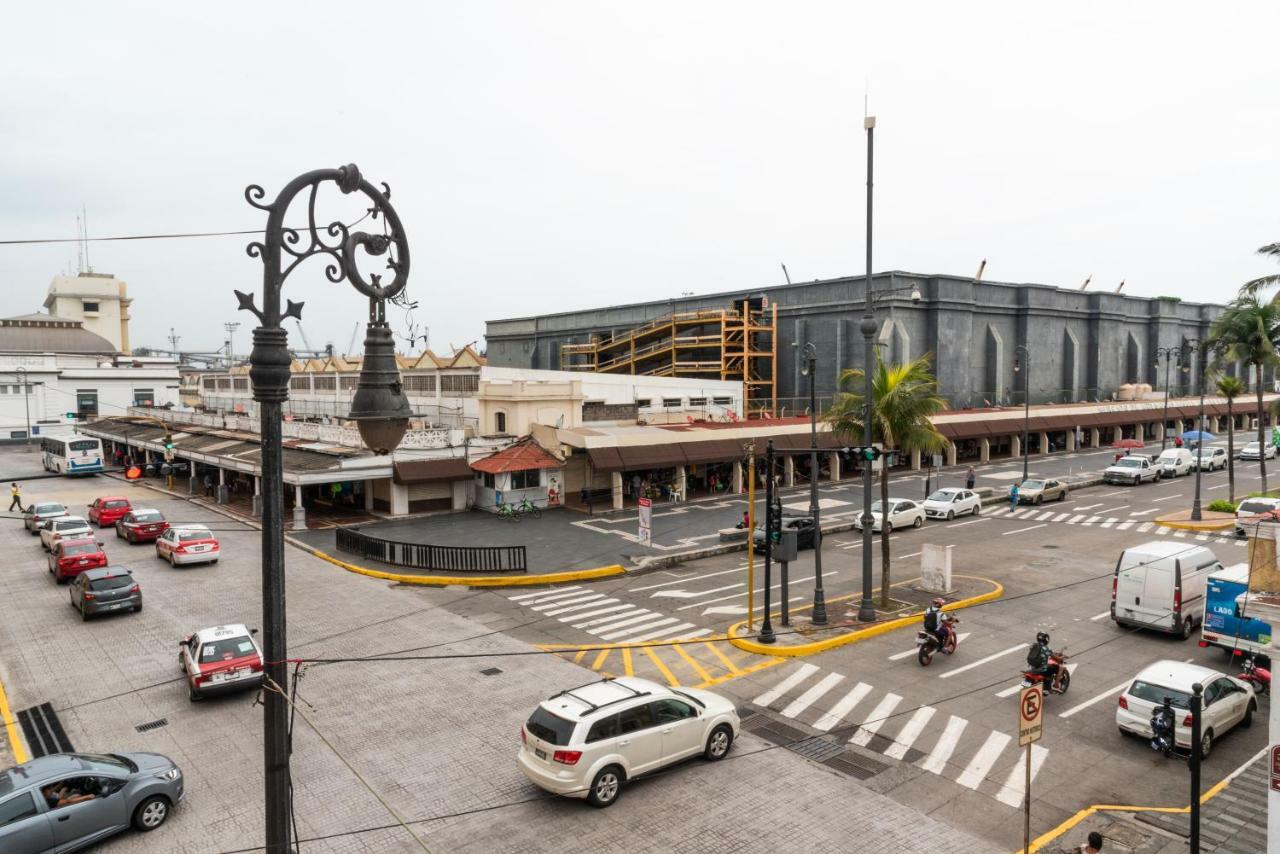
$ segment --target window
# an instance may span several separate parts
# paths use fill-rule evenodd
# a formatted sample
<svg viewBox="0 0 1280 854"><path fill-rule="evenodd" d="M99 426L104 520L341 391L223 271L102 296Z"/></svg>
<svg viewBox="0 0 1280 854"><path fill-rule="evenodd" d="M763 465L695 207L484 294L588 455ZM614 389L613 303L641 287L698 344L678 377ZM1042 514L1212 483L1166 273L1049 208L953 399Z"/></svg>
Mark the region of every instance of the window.
<svg viewBox="0 0 1280 854"><path fill-rule="evenodd" d="M200 663L208 663L218 661L229 661L235 658L253 654L255 649L252 639L246 635L234 638L223 639L207 642L201 647L199 657Z"/></svg>
<svg viewBox="0 0 1280 854"><path fill-rule="evenodd" d="M478 391L479 374L445 374L440 376L440 387L443 394L460 395L473 394Z"/></svg>
<svg viewBox="0 0 1280 854"><path fill-rule="evenodd" d="M154 389L135 389L133 393L133 406L154 406Z"/></svg>
<svg viewBox="0 0 1280 854"><path fill-rule="evenodd" d="M574 722L558 717L539 706L534 712L526 724L529 733L542 740L558 746L563 746L568 744L574 728Z"/></svg>
<svg viewBox="0 0 1280 854"><path fill-rule="evenodd" d="M481 474L484 487L490 489L495 489L495 476L491 473L485 472Z"/></svg>
<svg viewBox="0 0 1280 854"><path fill-rule="evenodd" d="M229 390L231 387L231 379L228 377L220 377L215 380L217 389L222 390Z"/></svg>
<svg viewBox="0 0 1280 854"><path fill-rule="evenodd" d="M89 585L91 590L98 592L126 589L132 586L134 582L132 576L127 574L119 575L94 579L90 581Z"/></svg>
<svg viewBox="0 0 1280 854"><path fill-rule="evenodd" d="M495 432L502 434L506 434L506 412L495 412L494 421Z"/></svg>
<svg viewBox="0 0 1280 854"><path fill-rule="evenodd" d="M0 827L11 824L26 818L36 815L36 807L33 795L29 792L25 792L0 803Z"/></svg>
<svg viewBox="0 0 1280 854"><path fill-rule="evenodd" d="M357 388L359 380L359 375L341 375L339 378L339 388L343 390L353 390Z"/></svg>
<svg viewBox="0 0 1280 854"><path fill-rule="evenodd" d="M688 705L678 700L670 699L663 699L651 704L654 719L657 724L671 723L697 716L695 711Z"/></svg>
<svg viewBox="0 0 1280 854"><path fill-rule="evenodd" d="M715 397L711 399L715 405L724 406L733 406L733 397Z"/></svg>
<svg viewBox="0 0 1280 854"><path fill-rule="evenodd" d="M619 733L618 715L610 715L594 723L591 727L586 738L586 742L590 743L610 738L616 737Z"/></svg>
<svg viewBox="0 0 1280 854"><path fill-rule="evenodd" d="M416 375L407 375L403 378L406 391L413 392L434 392L436 388L436 376L433 374L418 374Z"/></svg>
<svg viewBox="0 0 1280 854"><path fill-rule="evenodd" d="M517 471L511 472L511 489L515 490L522 489L532 489L541 486L541 470L537 469L531 470Z"/></svg>
<svg viewBox="0 0 1280 854"><path fill-rule="evenodd" d="M249 386L249 381L247 377L237 377L233 379L234 390L248 390Z"/></svg>
<svg viewBox="0 0 1280 854"><path fill-rule="evenodd" d="M336 389L336 378L331 375L326 376L315 376L312 381L314 390L319 391L331 391Z"/></svg>
<svg viewBox="0 0 1280 854"><path fill-rule="evenodd" d="M662 398L662 405L665 407L680 407L682 404L682 398Z"/></svg>
<svg viewBox="0 0 1280 854"><path fill-rule="evenodd" d="M311 388L311 376L292 376L290 379L290 389L295 390L309 391Z"/></svg>
<svg viewBox="0 0 1280 854"><path fill-rule="evenodd" d="M622 712L618 715L619 723L619 734L626 734L645 729L653 725L649 704L644 704L635 708Z"/></svg>
<svg viewBox="0 0 1280 854"><path fill-rule="evenodd" d="M82 301L83 309L85 313L95 313L99 312L99 302L95 301Z"/></svg>
<svg viewBox="0 0 1280 854"><path fill-rule="evenodd" d="M1190 706L1190 697L1186 692L1137 680L1132 685L1128 691L1129 696L1160 705L1165 697L1170 698L1172 706L1188 710Z"/></svg>
<svg viewBox="0 0 1280 854"><path fill-rule="evenodd" d="M650 407L652 403L651 399L646 398L644 399L637 399L636 404L638 408L645 408Z"/></svg>
<svg viewBox="0 0 1280 854"><path fill-rule="evenodd" d="M209 377L205 377L202 381L203 388L207 390L213 390L216 386L216 379Z"/></svg>
<svg viewBox="0 0 1280 854"><path fill-rule="evenodd" d="M98 393L96 389L77 389L77 409L80 417L93 416L97 416L98 412Z"/></svg>
<svg viewBox="0 0 1280 854"><path fill-rule="evenodd" d="M689 407L705 407L707 404L707 398L703 397L691 397L689 400Z"/></svg>

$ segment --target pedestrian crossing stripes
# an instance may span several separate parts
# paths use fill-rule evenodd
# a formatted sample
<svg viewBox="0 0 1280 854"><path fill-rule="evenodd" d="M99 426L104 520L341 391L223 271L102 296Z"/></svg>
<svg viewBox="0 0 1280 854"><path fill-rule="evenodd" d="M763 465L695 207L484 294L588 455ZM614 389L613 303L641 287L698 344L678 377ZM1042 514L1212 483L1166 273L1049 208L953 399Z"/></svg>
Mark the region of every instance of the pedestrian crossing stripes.
<svg viewBox="0 0 1280 854"><path fill-rule="evenodd" d="M1021 508L1011 511L1007 505L984 510L985 516L1032 522L1078 525L1139 533L1150 533L1160 536L1169 536L1186 539L1193 538L1201 542L1214 542L1220 545L1246 546L1246 540L1235 537L1231 530L1221 531L1199 532L1167 528L1152 521L1120 517L1066 512L1044 511L1037 507ZM1155 510L1133 511L1129 516L1147 515ZM1006 533L1016 534L1033 528L1023 528Z"/></svg>
<svg viewBox="0 0 1280 854"><path fill-rule="evenodd" d="M635 605L624 603L605 594L574 585L553 590L511 595L507 599L532 611L587 632L609 642L636 643L692 640L711 634L713 630Z"/></svg>
<svg viewBox="0 0 1280 854"><path fill-rule="evenodd" d="M896 692L880 691L861 680L842 694L848 680L845 674L824 671L814 664L789 662L792 666L783 672L777 682L756 697L752 703L822 732L840 731L851 744L877 752L955 782L1013 808L1021 807L1026 785L1025 758L1010 734L991 730L928 705L913 706ZM1033 782L1048 758L1049 750L1033 744L1031 754L1031 775ZM822 700L836 698L826 711L822 711Z"/></svg>

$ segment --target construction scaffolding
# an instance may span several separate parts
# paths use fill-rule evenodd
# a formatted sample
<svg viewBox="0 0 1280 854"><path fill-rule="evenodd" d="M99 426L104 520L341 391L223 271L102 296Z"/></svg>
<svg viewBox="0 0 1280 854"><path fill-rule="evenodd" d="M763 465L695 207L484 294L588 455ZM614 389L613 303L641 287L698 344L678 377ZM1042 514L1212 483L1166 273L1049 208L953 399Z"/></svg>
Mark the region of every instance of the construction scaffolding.
<svg viewBox="0 0 1280 854"><path fill-rule="evenodd" d="M744 413L747 417L773 416L776 410L777 306L762 297L735 301L730 309L675 312L631 329L594 335L589 342L561 344L560 364L561 370L742 381L743 385Z"/></svg>

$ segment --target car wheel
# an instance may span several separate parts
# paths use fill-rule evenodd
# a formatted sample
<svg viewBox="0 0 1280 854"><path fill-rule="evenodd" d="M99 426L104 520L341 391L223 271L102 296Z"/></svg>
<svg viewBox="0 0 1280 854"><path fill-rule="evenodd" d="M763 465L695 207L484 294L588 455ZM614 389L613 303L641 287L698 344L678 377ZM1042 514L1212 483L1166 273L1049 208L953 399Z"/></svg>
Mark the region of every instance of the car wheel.
<svg viewBox="0 0 1280 854"><path fill-rule="evenodd" d="M947 521L951 521L955 519L955 514L953 510L949 510L946 517Z"/></svg>
<svg viewBox="0 0 1280 854"><path fill-rule="evenodd" d="M971 515L976 516L980 516L981 506L976 504L971 511Z"/></svg>
<svg viewBox="0 0 1280 854"><path fill-rule="evenodd" d="M733 741L733 733L731 727L726 724L721 724L712 731L708 739L704 752L704 758L709 761L717 761L723 758L728 752Z"/></svg>
<svg viewBox="0 0 1280 854"><path fill-rule="evenodd" d="M79 608L80 615L82 620L87 622L89 620L89 616L82 604Z"/></svg>
<svg viewBox="0 0 1280 854"><path fill-rule="evenodd" d="M135 613L139 613L143 610L143 606L140 604L133 609Z"/></svg>
<svg viewBox="0 0 1280 854"><path fill-rule="evenodd" d="M917 516L913 522L913 527L918 528L922 526L924 521L922 516Z"/></svg>
<svg viewBox="0 0 1280 854"><path fill-rule="evenodd" d="M1207 759L1211 753L1213 745L1213 733L1212 729L1208 729L1203 734L1201 740L1201 761Z"/></svg>
<svg viewBox="0 0 1280 854"><path fill-rule="evenodd" d="M196 691L189 681L188 685L189 695L189 700L194 703L199 702L202 698Z"/></svg>
<svg viewBox="0 0 1280 854"><path fill-rule="evenodd" d="M1191 617L1187 617L1183 623L1181 629L1181 639L1185 641L1190 638L1193 632L1193 621Z"/></svg>
<svg viewBox="0 0 1280 854"><path fill-rule="evenodd" d="M1038 506L1042 505L1043 501L1043 496L1037 496L1034 502L1035 505Z"/></svg>
<svg viewBox="0 0 1280 854"><path fill-rule="evenodd" d="M1251 727L1253 714L1256 709L1256 702L1250 700L1250 702L1243 717L1240 722L1240 726L1243 728L1247 728Z"/></svg>
<svg viewBox="0 0 1280 854"><path fill-rule="evenodd" d="M169 813L169 800L162 796L152 796L144 800L135 810L131 821L138 831L147 832L160 827L165 821Z"/></svg>
<svg viewBox="0 0 1280 854"><path fill-rule="evenodd" d="M620 794L624 781L624 774L620 767L611 765L598 772L591 784L587 799L592 806L599 808L608 807L616 801Z"/></svg>
<svg viewBox="0 0 1280 854"><path fill-rule="evenodd" d="M884 532L888 533L892 533L894 529L893 522L889 521L884 524Z"/></svg>
<svg viewBox="0 0 1280 854"><path fill-rule="evenodd" d="M1058 501L1064 501L1067 496L1066 490L1059 492Z"/></svg>

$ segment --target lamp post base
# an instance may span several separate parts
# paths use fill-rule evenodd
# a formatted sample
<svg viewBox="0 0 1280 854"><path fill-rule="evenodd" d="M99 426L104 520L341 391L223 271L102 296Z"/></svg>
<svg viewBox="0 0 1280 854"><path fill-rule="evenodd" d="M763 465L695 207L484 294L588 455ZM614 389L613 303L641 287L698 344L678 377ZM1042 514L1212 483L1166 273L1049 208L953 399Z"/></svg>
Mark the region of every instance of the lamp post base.
<svg viewBox="0 0 1280 854"><path fill-rule="evenodd" d="M760 643L771 644L776 642L776 636L767 614L763 622L757 639Z"/></svg>
<svg viewBox="0 0 1280 854"><path fill-rule="evenodd" d="M863 599L860 603L857 618L860 622L873 622L876 618L876 613L873 602L869 599Z"/></svg>
<svg viewBox="0 0 1280 854"><path fill-rule="evenodd" d="M827 612L824 592L820 589L815 591L812 610L811 623L815 625L827 625L829 621Z"/></svg>

